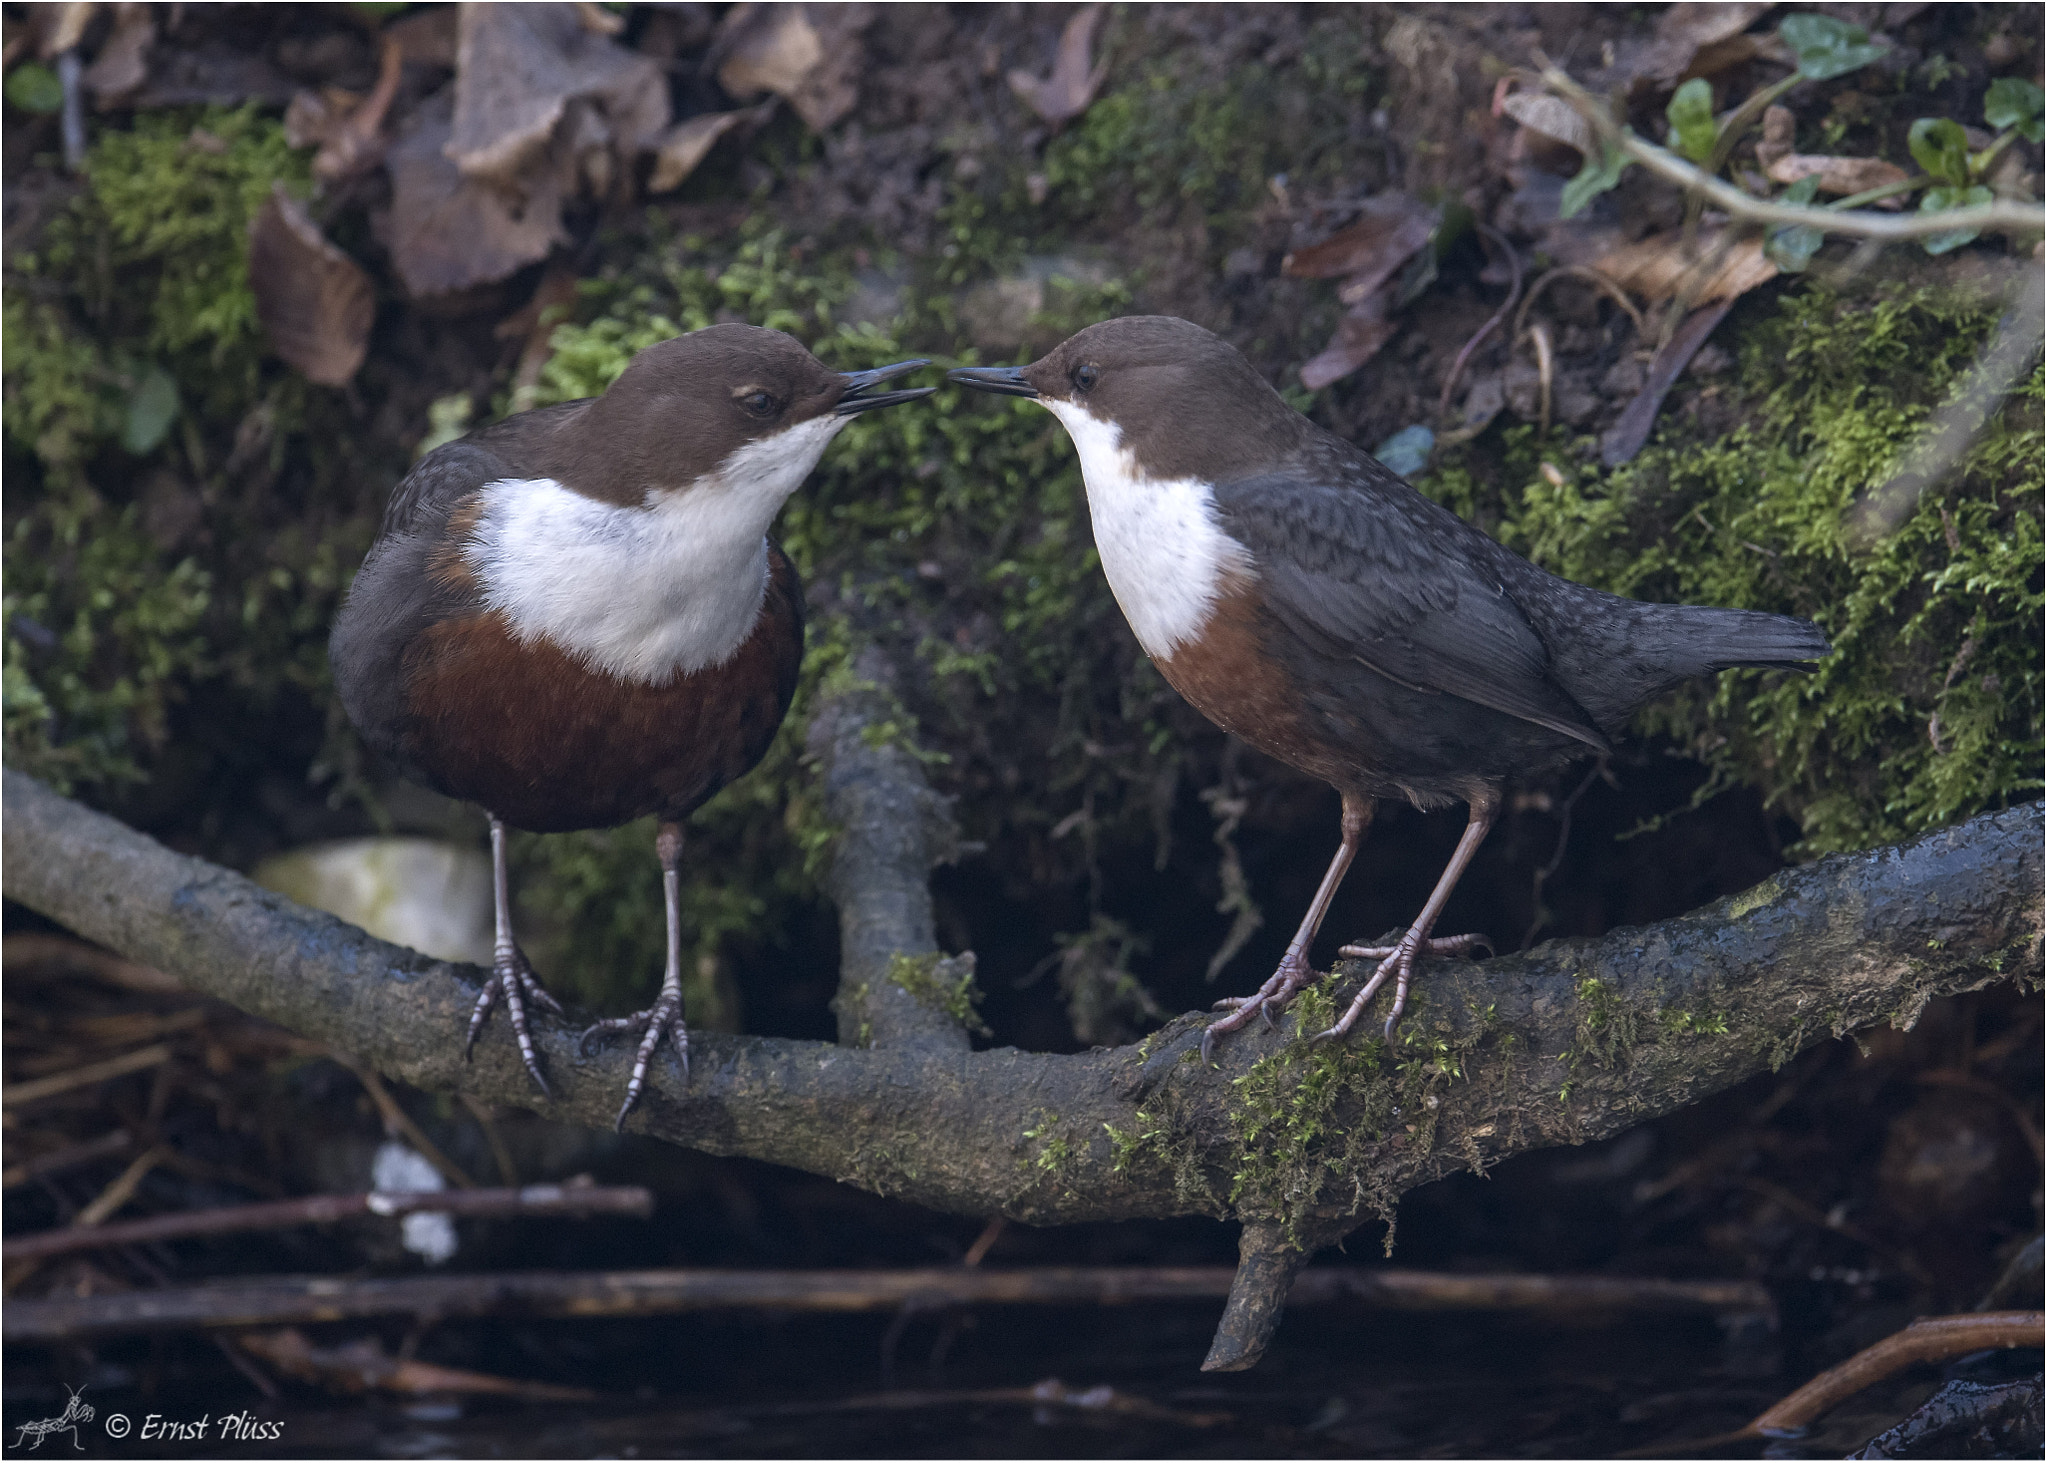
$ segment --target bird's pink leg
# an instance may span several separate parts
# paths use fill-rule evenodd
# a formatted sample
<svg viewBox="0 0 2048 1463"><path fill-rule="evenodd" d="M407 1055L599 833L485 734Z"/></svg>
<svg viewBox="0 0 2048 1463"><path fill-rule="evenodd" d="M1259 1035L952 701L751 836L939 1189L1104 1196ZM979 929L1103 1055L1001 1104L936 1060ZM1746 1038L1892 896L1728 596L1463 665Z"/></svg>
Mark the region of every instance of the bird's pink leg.
<svg viewBox="0 0 2048 1463"><path fill-rule="evenodd" d="M1452 955L1468 953L1475 948L1491 948L1483 935L1463 935L1433 941L1429 935L1446 902L1498 815L1500 800L1497 792L1491 791L1471 802L1468 825L1447 866L1413 925L1393 947L1344 946L1339 953L1352 958L1383 958L1379 968L1337 1022L1316 1039L1339 1037L1348 1032L1372 997L1391 975L1396 979L1396 996L1384 1029L1388 1040L1404 1009L1416 958L1421 953Z"/></svg>
<svg viewBox="0 0 2048 1463"><path fill-rule="evenodd" d="M1341 842L1303 920L1273 976L1250 998L1226 998L1216 1004L1220 1008L1233 1008L1232 1013L1210 1024L1203 1034L1202 1055L1206 1061L1216 1037L1240 1029L1257 1014L1271 1024L1272 1012L1280 1009L1315 976L1308 959L1309 948L1372 820L1373 801L1345 794L1342 802Z"/></svg>
<svg viewBox="0 0 2048 1463"><path fill-rule="evenodd" d="M664 1035L670 1038L681 1065L683 1080L688 1082L689 1062L688 1034L684 1020L680 968L681 963L679 865L683 839L681 823L662 822L657 832L657 853L662 866L666 920L666 964L661 989L652 1007L625 1017L599 1021L586 1030L581 1041L586 1052L593 1040L615 1032L642 1033L624 1100L614 1126L620 1129L642 1094L650 1061Z"/></svg>
<svg viewBox="0 0 2048 1463"><path fill-rule="evenodd" d="M503 822L493 815L490 820L492 850L495 934L492 976L485 984L472 1010L463 1055L468 1060L493 1006L502 995L526 1071L544 1094L553 1095L541 1072L528 1023L526 1000L530 1000L559 1017L563 1009L538 981L528 961L514 940L511 927L506 831Z"/></svg>

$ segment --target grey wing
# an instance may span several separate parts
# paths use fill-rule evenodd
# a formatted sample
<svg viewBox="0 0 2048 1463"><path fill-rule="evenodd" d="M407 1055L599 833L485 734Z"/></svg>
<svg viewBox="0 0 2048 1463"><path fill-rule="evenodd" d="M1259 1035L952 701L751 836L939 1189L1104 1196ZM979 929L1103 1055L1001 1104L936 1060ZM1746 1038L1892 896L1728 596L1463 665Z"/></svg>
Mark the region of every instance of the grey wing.
<svg viewBox="0 0 2048 1463"><path fill-rule="evenodd" d="M1412 689L1459 697L1554 730L1601 750L1609 744L1591 718L1552 678L1549 650L1481 556L1467 552L1466 538L1478 532L1400 482L1387 488L1328 485L1292 475L1271 475L1220 487L1216 497L1225 528L1254 554L1268 606L1293 631L1326 653L1355 660Z"/></svg>
<svg viewBox="0 0 2048 1463"><path fill-rule="evenodd" d="M466 439L443 446L426 455L395 488L385 510L380 537L386 538L436 530L456 504L488 483L506 476L503 464L496 455Z"/></svg>

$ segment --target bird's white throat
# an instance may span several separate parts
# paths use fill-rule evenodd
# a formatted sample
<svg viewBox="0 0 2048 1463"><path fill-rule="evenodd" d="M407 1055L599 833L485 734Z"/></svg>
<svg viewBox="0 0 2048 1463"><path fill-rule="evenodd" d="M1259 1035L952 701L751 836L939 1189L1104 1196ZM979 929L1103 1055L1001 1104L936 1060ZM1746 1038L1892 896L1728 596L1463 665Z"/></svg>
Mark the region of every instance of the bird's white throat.
<svg viewBox="0 0 2048 1463"><path fill-rule="evenodd" d="M1220 526L1212 485L1194 478L1156 479L1143 474L1130 450L1121 445L1121 428L1094 416L1077 403L1042 399L1068 430L1080 458L1098 553L1108 581L1141 646L1155 659L1167 659L1202 632L1230 575L1253 573L1250 553Z"/></svg>
<svg viewBox="0 0 2048 1463"><path fill-rule="evenodd" d="M656 684L728 661L755 627L768 583L766 532L782 505L810 473L832 437L850 419L827 414L748 444L730 455L715 471L679 488L648 486L642 507L625 507L587 497L551 479L500 479L482 488L482 510L464 555L488 607L503 614L519 640L550 640L590 668L628 680Z"/></svg>

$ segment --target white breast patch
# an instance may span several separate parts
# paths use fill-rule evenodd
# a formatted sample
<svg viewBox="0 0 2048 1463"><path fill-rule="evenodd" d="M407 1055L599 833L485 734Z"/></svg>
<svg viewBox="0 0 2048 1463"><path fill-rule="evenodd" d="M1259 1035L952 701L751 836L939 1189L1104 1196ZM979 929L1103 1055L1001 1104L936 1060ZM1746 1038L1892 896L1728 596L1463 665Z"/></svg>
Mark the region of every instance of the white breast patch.
<svg viewBox="0 0 2048 1463"><path fill-rule="evenodd" d="M741 448L711 473L681 488L649 487L643 508L625 507L587 497L551 479L500 479L482 488L483 508L463 558L482 586L485 605L503 614L519 640L550 640L593 669L635 682L656 684L727 661L754 630L768 584L766 529L847 419L827 414Z"/></svg>
<svg viewBox="0 0 2048 1463"><path fill-rule="evenodd" d="M1211 615L1227 574L1253 574L1251 554L1221 527L1211 484L1195 479L1153 480L1142 475L1116 424L1098 419L1074 402L1042 400L1068 430L1080 458L1098 552L1107 579L1141 646L1155 659L1169 659L1178 648L1197 637Z"/></svg>

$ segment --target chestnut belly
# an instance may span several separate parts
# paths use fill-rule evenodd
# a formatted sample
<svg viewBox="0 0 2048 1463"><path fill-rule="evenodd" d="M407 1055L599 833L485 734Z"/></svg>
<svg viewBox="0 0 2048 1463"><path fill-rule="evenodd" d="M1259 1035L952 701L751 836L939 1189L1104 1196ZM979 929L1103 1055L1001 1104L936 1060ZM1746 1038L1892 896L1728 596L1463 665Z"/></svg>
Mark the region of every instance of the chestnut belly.
<svg viewBox="0 0 2048 1463"><path fill-rule="evenodd" d="M770 744L793 695L802 652L802 625L772 591L754 632L728 662L660 684L637 684L591 670L549 642L520 643L496 614L478 614L442 622L421 633L406 657L407 713L401 756L438 791L475 802L515 827L544 832L617 825L648 814L678 820L758 763Z"/></svg>

